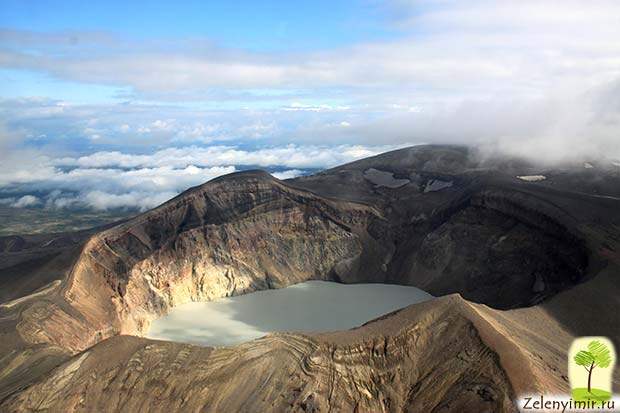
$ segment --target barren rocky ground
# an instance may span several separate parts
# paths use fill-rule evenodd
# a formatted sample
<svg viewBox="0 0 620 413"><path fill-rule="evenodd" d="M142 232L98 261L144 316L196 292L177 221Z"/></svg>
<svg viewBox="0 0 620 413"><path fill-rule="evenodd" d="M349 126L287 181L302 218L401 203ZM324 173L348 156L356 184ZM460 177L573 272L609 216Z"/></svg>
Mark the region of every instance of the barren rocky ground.
<svg viewBox="0 0 620 413"><path fill-rule="evenodd" d="M515 411L519 394L568 392L566 353L573 336L604 335L620 344L620 322L617 310L620 300L620 168L610 163L570 164L545 167L511 159L483 158L473 149L445 146L423 146L399 150L338 167L312 176L280 181L260 170L227 175L191 189L155 209L108 228L77 233L0 237L0 411L349 411L476 412ZM440 298L391 313L353 330L321 334L275 334L233 347L213 348L142 339L150 322L178 304L291 285L312 278L348 283L381 282L416 286ZM542 175L547 179L530 182L516 177Z"/></svg>

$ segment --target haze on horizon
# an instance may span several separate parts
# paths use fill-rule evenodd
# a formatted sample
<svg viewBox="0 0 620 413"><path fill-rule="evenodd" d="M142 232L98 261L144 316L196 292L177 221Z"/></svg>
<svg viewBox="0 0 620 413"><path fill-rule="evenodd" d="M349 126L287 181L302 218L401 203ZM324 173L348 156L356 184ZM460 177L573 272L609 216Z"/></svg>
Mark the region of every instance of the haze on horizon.
<svg viewBox="0 0 620 413"><path fill-rule="evenodd" d="M604 157L620 163L620 3L612 0L580 1L390 0L287 2L105 2L51 1L25 2L8 0L0 9L0 204L16 207L45 206L52 208L86 207L101 210L116 208L151 208L183 190L213 177L249 167L262 167L284 179L415 143L460 143L545 161Z"/></svg>

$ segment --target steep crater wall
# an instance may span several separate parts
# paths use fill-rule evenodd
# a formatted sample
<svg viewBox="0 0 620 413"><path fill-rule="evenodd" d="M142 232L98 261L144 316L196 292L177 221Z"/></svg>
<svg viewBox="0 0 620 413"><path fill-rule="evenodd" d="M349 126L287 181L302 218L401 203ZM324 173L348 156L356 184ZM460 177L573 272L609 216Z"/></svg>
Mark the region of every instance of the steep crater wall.
<svg viewBox="0 0 620 413"><path fill-rule="evenodd" d="M471 193L455 202L443 211L439 211L421 232L415 228L411 228L397 254L396 263L401 268L394 280L419 287L434 295L460 293L464 298L500 309L507 309L533 305L554 295L558 292L582 281L586 276L590 258L587 245L578 232L571 228L570 217L550 203L520 192L492 189L485 189Z"/></svg>
<svg viewBox="0 0 620 413"><path fill-rule="evenodd" d="M365 233L370 221L382 220L380 214L372 208L356 204L327 201L310 193L289 188L265 173L236 176L210 182L203 187L192 190L152 211L124 224L99 234L88 241L62 292L68 305L37 309L27 321L21 327L22 336L31 342L50 343L76 351L82 350L105 338L118 334L142 334L151 320L164 314L172 307L189 301L206 300L264 289L281 287L310 279L343 279L355 281L355 277L371 278L370 274L380 271L378 264L364 261L369 257L388 255L386 248Z"/></svg>

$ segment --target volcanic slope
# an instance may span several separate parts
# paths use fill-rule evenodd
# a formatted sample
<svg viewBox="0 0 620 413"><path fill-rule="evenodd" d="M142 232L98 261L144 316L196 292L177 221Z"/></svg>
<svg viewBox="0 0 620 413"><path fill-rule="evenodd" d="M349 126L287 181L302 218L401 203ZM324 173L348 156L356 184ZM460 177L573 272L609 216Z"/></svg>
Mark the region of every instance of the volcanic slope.
<svg viewBox="0 0 620 413"><path fill-rule="evenodd" d="M526 392L567 392L566 352L573 336L606 335L618 344L620 337L618 270L620 266L620 168L610 163L569 164L548 168L513 159L482 158L474 149L446 146L419 146L379 155L307 177L280 181L261 171L250 171L224 176L189 190L153 210L100 232L59 237L49 236L0 238L3 285L21 293L9 294L0 306L0 411L330 411L516 411L515 400ZM279 333L233 347L212 348L141 339L150 322L181 303L280 287L312 278L348 283L381 282L413 285L441 298L399 310L350 331L316 334ZM527 181L516 177L542 175L545 180ZM21 268L21 277L6 268ZM52 259L39 258L47 250Z"/></svg>

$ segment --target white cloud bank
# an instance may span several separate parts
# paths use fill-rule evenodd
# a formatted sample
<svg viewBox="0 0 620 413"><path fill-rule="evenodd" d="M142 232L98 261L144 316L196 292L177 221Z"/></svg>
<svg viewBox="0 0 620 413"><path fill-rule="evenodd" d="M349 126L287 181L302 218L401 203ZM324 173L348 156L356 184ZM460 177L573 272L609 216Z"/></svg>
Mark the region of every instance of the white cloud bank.
<svg viewBox="0 0 620 413"><path fill-rule="evenodd" d="M324 168L366 157L395 148L389 146L369 147L363 146L307 147L288 145L290 146L251 150L243 150L233 147L199 147L169 148L149 154L131 154L119 152L100 152L77 158L68 157L52 158L31 152L27 154L14 153L12 157L0 159L0 190L7 192L15 191L44 193L43 200L29 194L19 198L5 198L0 202L16 207L43 205L52 208L86 207L101 210L120 208L136 208L142 210L153 208L192 186L201 184L219 176L237 171L242 167L279 168L273 175L279 179L288 179L304 174L303 168Z"/></svg>
<svg viewBox="0 0 620 413"><path fill-rule="evenodd" d="M227 146L169 148L157 151L151 154L141 155L127 154L116 151L108 152L104 151L76 158L63 158L55 160L56 165L73 166L92 168L109 167L132 168L157 168L164 167L179 168L191 165L203 167L209 167L225 165L249 165L261 167L280 166L292 168L326 168L377 154L395 148L394 145L369 146L359 145L312 146L286 145L288 146L248 150Z"/></svg>
<svg viewBox="0 0 620 413"><path fill-rule="evenodd" d="M18 198L11 197L7 198L0 198L0 204L4 205L8 205L15 208L22 208L36 206L41 204L41 200L37 197L32 195L25 195Z"/></svg>

